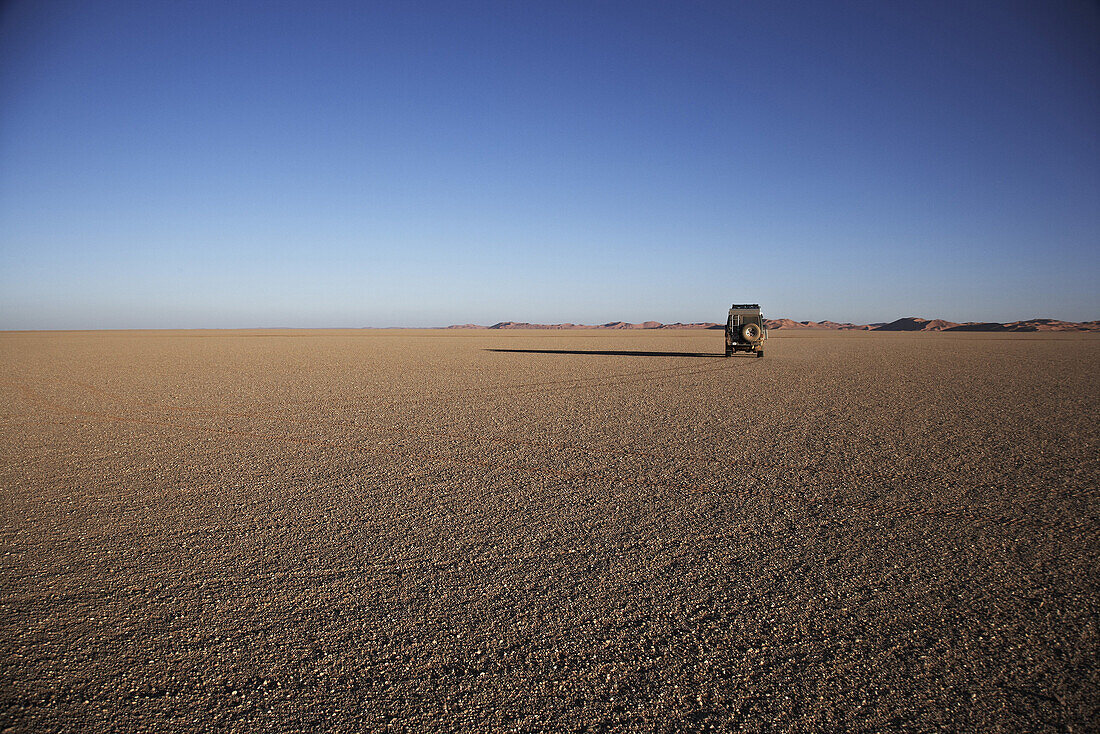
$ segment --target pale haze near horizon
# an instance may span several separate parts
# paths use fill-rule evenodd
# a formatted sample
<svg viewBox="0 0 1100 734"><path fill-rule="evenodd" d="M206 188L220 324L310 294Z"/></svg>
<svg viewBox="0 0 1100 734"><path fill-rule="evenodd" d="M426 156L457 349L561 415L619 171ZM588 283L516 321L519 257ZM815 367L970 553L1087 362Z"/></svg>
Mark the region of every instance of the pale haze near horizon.
<svg viewBox="0 0 1100 734"><path fill-rule="evenodd" d="M912 315L961 321L1100 318L1100 13L1094 3L882 3L514 4L302 4L11 2L0 14L0 329L431 326L495 322L720 321L731 301L760 302L767 316L866 323Z"/></svg>

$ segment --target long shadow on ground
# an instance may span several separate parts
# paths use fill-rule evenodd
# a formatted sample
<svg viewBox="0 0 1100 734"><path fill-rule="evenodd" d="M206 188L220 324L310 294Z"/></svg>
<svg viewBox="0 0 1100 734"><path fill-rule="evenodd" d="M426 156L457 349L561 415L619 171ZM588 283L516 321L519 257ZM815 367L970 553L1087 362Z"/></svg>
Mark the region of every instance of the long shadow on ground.
<svg viewBox="0 0 1100 734"><path fill-rule="evenodd" d="M622 351L600 350L575 350L553 349L488 349L485 351L498 352L549 354L620 356L672 357L724 358L723 353L662 352L656 351Z"/></svg>

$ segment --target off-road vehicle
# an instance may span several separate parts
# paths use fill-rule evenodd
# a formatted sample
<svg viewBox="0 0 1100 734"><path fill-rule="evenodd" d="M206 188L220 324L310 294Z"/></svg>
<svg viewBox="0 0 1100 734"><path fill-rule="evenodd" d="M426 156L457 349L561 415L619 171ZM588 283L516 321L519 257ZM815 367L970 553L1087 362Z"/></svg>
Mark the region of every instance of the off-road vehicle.
<svg viewBox="0 0 1100 734"><path fill-rule="evenodd" d="M730 309L725 330L725 356L730 357L737 351L754 352L758 358L763 357L763 343L767 336L767 330L760 312L760 304L733 304Z"/></svg>

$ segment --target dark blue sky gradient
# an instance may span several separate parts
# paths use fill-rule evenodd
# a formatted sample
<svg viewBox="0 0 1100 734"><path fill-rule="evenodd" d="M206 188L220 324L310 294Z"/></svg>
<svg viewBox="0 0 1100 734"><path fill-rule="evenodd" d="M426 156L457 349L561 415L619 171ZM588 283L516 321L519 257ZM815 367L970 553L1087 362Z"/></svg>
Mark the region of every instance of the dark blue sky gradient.
<svg viewBox="0 0 1100 734"><path fill-rule="evenodd" d="M0 16L0 328L42 328L446 325L474 321L720 320L731 301L761 301L769 316L868 322L913 315L961 320L1100 319L1100 15L1093 2L421 3L100 2L8 2Z"/></svg>

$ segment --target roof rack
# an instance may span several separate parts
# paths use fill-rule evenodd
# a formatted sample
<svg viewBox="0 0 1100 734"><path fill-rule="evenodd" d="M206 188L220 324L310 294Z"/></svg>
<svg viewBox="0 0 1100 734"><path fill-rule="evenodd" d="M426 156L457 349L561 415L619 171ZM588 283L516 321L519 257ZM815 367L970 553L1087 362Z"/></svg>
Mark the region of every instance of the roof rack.
<svg viewBox="0 0 1100 734"><path fill-rule="evenodd" d="M758 309L760 308L759 304L733 304L730 309Z"/></svg>

